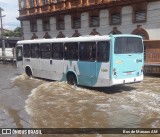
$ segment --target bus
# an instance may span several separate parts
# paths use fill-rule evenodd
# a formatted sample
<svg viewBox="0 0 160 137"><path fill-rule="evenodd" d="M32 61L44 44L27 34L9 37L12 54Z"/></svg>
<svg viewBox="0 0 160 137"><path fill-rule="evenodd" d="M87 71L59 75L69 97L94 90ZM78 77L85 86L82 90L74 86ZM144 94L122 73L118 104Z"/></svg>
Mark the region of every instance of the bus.
<svg viewBox="0 0 160 137"><path fill-rule="evenodd" d="M79 85L93 87L107 87L120 84L133 83L143 81L144 52L143 43L142 37L137 35L123 34L119 35L115 35L93 36L85 36L66 38L39 39L31 40L25 40L17 42L16 51L17 67L19 72L25 73L29 76L59 81L65 81L71 85Z"/></svg>

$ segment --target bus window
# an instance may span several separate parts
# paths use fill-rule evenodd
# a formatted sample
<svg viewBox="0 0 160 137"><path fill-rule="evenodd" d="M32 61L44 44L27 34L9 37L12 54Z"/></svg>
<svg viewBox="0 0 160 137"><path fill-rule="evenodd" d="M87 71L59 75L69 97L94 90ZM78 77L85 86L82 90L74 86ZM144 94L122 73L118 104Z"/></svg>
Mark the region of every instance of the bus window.
<svg viewBox="0 0 160 137"><path fill-rule="evenodd" d="M30 58L31 52L30 48L30 44L24 44L23 47L23 54L25 58Z"/></svg>
<svg viewBox="0 0 160 137"><path fill-rule="evenodd" d="M31 44L31 57L34 58L39 58L39 44Z"/></svg>
<svg viewBox="0 0 160 137"><path fill-rule="evenodd" d="M142 53L143 51L143 47L141 38L133 37L117 37L115 40L115 48L114 53L117 54L123 54L138 53Z"/></svg>
<svg viewBox="0 0 160 137"><path fill-rule="evenodd" d="M16 55L17 61L22 61L23 60L22 47L17 47L16 50Z"/></svg>
<svg viewBox="0 0 160 137"><path fill-rule="evenodd" d="M41 58L43 59L50 59L51 57L51 51L50 44L48 43L43 43L41 44L40 45Z"/></svg>
<svg viewBox="0 0 160 137"><path fill-rule="evenodd" d="M65 43L65 50L64 48L65 52L65 59L68 60L78 60L78 43L77 42L74 42L70 43Z"/></svg>
<svg viewBox="0 0 160 137"><path fill-rule="evenodd" d="M96 42L81 42L79 48L79 55L80 55L79 59L82 61L95 61L96 53Z"/></svg>
<svg viewBox="0 0 160 137"><path fill-rule="evenodd" d="M53 43L52 46L52 55L53 59L63 59L63 43Z"/></svg>
<svg viewBox="0 0 160 137"><path fill-rule="evenodd" d="M109 55L110 51L110 45L109 41L100 41L99 43L98 41L97 48L97 61L100 62L108 62L109 61L109 57L110 53Z"/></svg>

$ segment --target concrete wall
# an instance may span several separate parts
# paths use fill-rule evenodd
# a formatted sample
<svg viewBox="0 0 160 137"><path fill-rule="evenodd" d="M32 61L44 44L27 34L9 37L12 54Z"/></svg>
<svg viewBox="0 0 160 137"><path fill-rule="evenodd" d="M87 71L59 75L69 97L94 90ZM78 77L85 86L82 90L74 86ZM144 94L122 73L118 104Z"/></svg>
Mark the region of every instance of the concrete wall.
<svg viewBox="0 0 160 137"><path fill-rule="evenodd" d="M155 40L160 39L160 2L152 2L148 4L147 21L148 22L142 23L138 23L133 24L132 21L132 8L131 6L127 6L122 8L122 21L121 25L116 25L117 29L123 33L130 33L137 28L137 25L142 25L142 28L146 30L148 32L150 40ZM109 23L109 13L107 9L105 10L101 10L100 13L100 27L97 27L96 29L101 35L105 35L110 33L115 26L110 26ZM78 29L79 33L82 35L89 35L92 31L93 28L90 28L89 25L89 16L87 12L85 12L81 14L81 29ZM71 17L70 15L66 15L65 18L65 30L62 30L63 34L68 37L71 37L73 34L75 30L71 28ZM52 36L50 37L56 37L59 33L60 30L56 30L56 21L55 17L51 17L50 20L50 24L51 31L47 32ZM24 39L31 39L31 37L33 34L33 32L30 32L30 22L28 21L23 21ZM45 34L42 29L42 20L38 18L37 23L38 27L37 25L38 30L36 33L37 37L42 39Z"/></svg>

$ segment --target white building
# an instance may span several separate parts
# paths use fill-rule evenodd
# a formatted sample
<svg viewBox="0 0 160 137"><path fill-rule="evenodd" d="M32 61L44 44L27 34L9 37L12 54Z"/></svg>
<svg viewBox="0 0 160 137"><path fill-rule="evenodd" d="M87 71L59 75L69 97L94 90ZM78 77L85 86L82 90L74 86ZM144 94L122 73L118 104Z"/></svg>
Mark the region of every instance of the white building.
<svg viewBox="0 0 160 137"><path fill-rule="evenodd" d="M111 0L73 0L75 1L68 0L64 1L56 2L52 0L19 0L20 10L19 9L20 15L18 18L21 22L23 30L23 35L24 39L38 38L49 37L62 37L64 36L69 37L81 35L97 34L104 35L112 33L127 33L132 34L130 33L142 35L144 39L153 40L160 40L160 0L119 0L115 1ZM46 37L46 33L48 34Z"/></svg>

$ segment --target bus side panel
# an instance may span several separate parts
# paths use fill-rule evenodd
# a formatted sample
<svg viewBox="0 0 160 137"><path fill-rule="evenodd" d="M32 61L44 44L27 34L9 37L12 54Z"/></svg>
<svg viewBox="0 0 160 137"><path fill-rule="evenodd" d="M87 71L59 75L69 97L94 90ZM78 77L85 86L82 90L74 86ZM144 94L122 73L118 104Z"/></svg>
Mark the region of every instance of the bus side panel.
<svg viewBox="0 0 160 137"><path fill-rule="evenodd" d="M95 87L103 87L110 86L110 63L109 62L105 63L97 62L96 69L96 78L97 76L96 82L94 86Z"/></svg>
<svg viewBox="0 0 160 137"><path fill-rule="evenodd" d="M41 59L37 58L31 58L30 60L30 64L32 65L30 65L33 72L32 71L32 75L36 77L40 77L43 78L43 76L41 72Z"/></svg>
<svg viewBox="0 0 160 137"><path fill-rule="evenodd" d="M78 66L80 74L79 76L78 74L79 83L77 84L87 86L93 86L92 81L93 79L91 77L91 70L90 72L91 68L91 63L93 62L86 62L80 61L78 62Z"/></svg>
<svg viewBox="0 0 160 137"><path fill-rule="evenodd" d="M53 62L51 66L51 70L53 74L53 76L51 76L55 79L53 80L64 81L66 80L64 76L64 69L63 71L64 65L64 60L52 60L52 62Z"/></svg>
<svg viewBox="0 0 160 137"><path fill-rule="evenodd" d="M53 70L54 66L52 69L52 64L50 63L50 59L41 59L41 74L43 78L50 79L54 80L54 68Z"/></svg>

